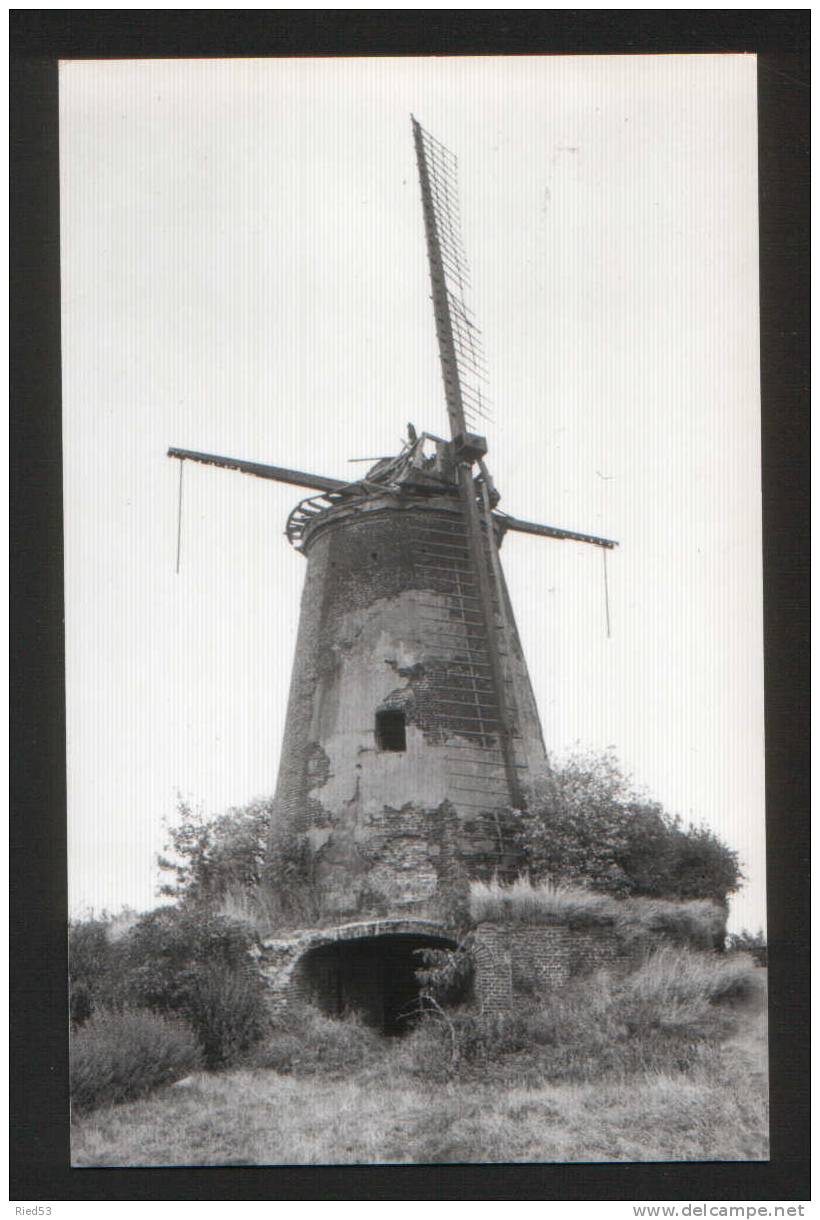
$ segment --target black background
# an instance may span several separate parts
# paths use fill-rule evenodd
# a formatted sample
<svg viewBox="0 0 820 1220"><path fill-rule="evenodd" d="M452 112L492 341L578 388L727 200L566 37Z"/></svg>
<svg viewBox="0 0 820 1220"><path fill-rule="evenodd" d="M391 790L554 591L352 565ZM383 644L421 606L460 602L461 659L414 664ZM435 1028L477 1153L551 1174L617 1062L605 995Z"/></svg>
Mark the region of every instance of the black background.
<svg viewBox="0 0 820 1220"><path fill-rule="evenodd" d="M11 507L12 511L11 700L12 1156L10 1199L25 1201L84 1199L283 1199L808 1200L808 808L808 509L809 487L808 329L809 15L807 10L304 11L18 10L10 12L11 90ZM66 58L471 54L685 53L753 52L758 53L767 811L771 1019L772 1161L758 1164L724 1163L107 1170L69 1169L67 1067L65 746L62 530L57 59Z"/></svg>

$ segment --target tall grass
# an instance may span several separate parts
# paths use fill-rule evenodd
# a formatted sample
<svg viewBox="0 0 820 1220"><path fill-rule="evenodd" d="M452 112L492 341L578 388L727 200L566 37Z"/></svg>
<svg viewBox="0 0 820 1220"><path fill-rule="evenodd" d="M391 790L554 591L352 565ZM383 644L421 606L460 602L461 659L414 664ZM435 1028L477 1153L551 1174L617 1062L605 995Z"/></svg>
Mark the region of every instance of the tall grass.
<svg viewBox="0 0 820 1220"><path fill-rule="evenodd" d="M273 1069L283 1074L347 1076L371 1064L382 1061L390 1044L374 1029L365 1024L358 1014L352 1013L340 1019L331 1019L312 1006L306 1005L290 1012L285 1022L273 1027L265 1039L244 1059L247 1067Z"/></svg>
<svg viewBox="0 0 820 1220"><path fill-rule="evenodd" d="M484 1014L468 1011L435 1014L404 1040L395 1057L403 1070L420 1079L447 1080L457 1078L528 1082L571 1080L580 1083L603 1078L622 1079L637 1071L672 1072L693 1070L736 1023L732 1003L750 999L759 978L752 959L701 953L667 944L650 953L637 971L627 975L602 970L542 995L519 1000L514 1010L506 1014Z"/></svg>
<svg viewBox="0 0 820 1220"><path fill-rule="evenodd" d="M519 877L514 883L506 884L494 879L489 882L473 881L470 888L470 914L474 923L488 922L520 924L563 924L576 927L609 925L626 938L640 937L652 933L662 933L675 942L711 948L720 942L725 929L725 910L713 900L674 901L649 898L618 898L579 887L555 886L545 882L534 884L527 878Z"/></svg>
<svg viewBox="0 0 820 1220"><path fill-rule="evenodd" d="M352 1022L311 1018L307 1058L298 1062L301 1023L291 1025L287 1065L268 1072L261 1067L196 1077L188 1089L171 1089L134 1103L77 1116L71 1138L74 1165L163 1165L653 1161L759 1160L768 1156L764 1023L750 1020L744 1005L726 1006L739 980L721 967L703 969L664 952L631 981L633 1006L644 1011L644 1022L631 1028L622 1013L631 980L603 975L573 983L501 1022L486 1022L487 1059L446 1080L435 1073L444 1031L427 1024L405 1039L383 1040ZM654 1006L661 1001L699 1005L709 1019L680 1027L657 1026ZM320 1063L327 1037L334 1038L334 1052ZM369 1053L368 1038L375 1038L381 1053ZM755 969L755 982L764 987L765 972Z"/></svg>

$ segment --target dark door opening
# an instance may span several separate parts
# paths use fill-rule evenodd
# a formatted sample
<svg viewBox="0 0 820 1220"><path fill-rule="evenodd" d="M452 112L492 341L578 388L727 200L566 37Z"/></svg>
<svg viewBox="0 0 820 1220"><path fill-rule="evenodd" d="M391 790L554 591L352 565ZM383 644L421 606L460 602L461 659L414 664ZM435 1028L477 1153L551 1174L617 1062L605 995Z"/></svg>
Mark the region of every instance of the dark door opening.
<svg viewBox="0 0 820 1220"><path fill-rule="evenodd" d="M390 1037L408 1033L420 1016L420 988L415 972L423 963L417 949L454 947L451 943L431 937L404 934L371 937L323 946L306 953L302 966L307 989L313 1000L327 1015L339 1017L355 1011L369 1024Z"/></svg>

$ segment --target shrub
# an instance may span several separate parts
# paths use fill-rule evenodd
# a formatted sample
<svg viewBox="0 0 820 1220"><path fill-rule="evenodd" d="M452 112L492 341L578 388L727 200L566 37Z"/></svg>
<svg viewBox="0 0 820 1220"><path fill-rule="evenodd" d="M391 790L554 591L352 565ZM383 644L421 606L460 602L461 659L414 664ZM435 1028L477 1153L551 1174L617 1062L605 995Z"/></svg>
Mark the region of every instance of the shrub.
<svg viewBox="0 0 820 1220"><path fill-rule="evenodd" d="M473 959L466 945L462 943L455 950L427 948L417 951L419 963L415 972L416 978L420 986L420 996L430 1004L451 1005L459 1003L469 996L473 982L474 968Z"/></svg>
<svg viewBox="0 0 820 1220"><path fill-rule="evenodd" d="M630 898L618 902L615 917L615 926L625 936L644 937L648 934L659 934L674 944L706 950L722 947L725 935L726 908L714 900L668 900L645 898Z"/></svg>
<svg viewBox="0 0 820 1220"><path fill-rule="evenodd" d="M192 1030L183 1022L139 1010L118 1012L100 1010L72 1034L70 1050L70 1086L72 1106L81 1111L133 1099L163 1085L172 1083L201 1067L201 1053Z"/></svg>
<svg viewBox="0 0 820 1220"><path fill-rule="evenodd" d="M705 827L686 826L636 789L610 751L600 754L575 752L535 783L528 811L519 815L518 841L533 877L565 885L581 884L606 894L687 899L709 898L721 902L738 888L742 878L737 855Z"/></svg>
<svg viewBox="0 0 820 1220"><path fill-rule="evenodd" d="M256 800L244 807L231 809L222 815L208 819L179 799L178 804L178 824L170 829L170 849L174 858L159 856L159 868L174 879L161 886L162 894L189 902L218 902L228 889L250 890L258 885L270 823L272 804L266 800Z"/></svg>
<svg viewBox="0 0 820 1220"><path fill-rule="evenodd" d="M122 1008L128 1001L124 990L121 963L122 956L118 941L112 933L126 916L111 917L104 915L100 917L70 922L68 932L69 1004L71 1024L76 1027L84 1023L98 1007Z"/></svg>
<svg viewBox="0 0 820 1220"><path fill-rule="evenodd" d="M255 1048L248 1060L248 1066L272 1069L284 1074L307 1075L344 1075L362 1068L385 1055L386 1041L378 1032L365 1024L358 1014L353 1013L341 1018L330 1019L311 1005L289 1012L286 1022L273 1028L263 1042Z"/></svg>
<svg viewBox="0 0 820 1220"><path fill-rule="evenodd" d="M186 994L178 1008L187 1018L198 1037L209 1067L218 1067L236 1062L240 1056L263 1037L269 1026L269 1019L260 986L249 972L231 970L219 965L211 967L207 966L188 973Z"/></svg>
<svg viewBox="0 0 820 1220"><path fill-rule="evenodd" d="M184 1017L197 1032L208 1067L220 1067L231 1062L262 1037L268 1024L264 985L249 954L255 940L249 928L234 921L202 911L185 908L161 908L141 918L122 942L124 984L134 1005Z"/></svg>

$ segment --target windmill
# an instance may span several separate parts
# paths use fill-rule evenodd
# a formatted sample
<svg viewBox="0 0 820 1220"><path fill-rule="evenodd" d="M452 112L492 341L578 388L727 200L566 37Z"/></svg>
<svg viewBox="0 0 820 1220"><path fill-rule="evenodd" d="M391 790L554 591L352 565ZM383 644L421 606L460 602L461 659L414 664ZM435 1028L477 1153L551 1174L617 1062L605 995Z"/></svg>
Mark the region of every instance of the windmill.
<svg viewBox="0 0 820 1220"><path fill-rule="evenodd" d="M470 278L459 232L456 158L412 117L436 330L449 426L448 438L408 427L407 439L398 455L378 459L362 479L349 481L184 449L169 448L169 457L238 471L310 490L289 515L285 532L291 544L308 559L274 810L272 853L290 836L303 844L327 914L422 911L447 882L445 874L454 857L468 874L483 875L515 866L516 852L502 826L505 812L525 807L529 783L547 765L542 729L498 553L505 533L518 532L612 548L608 539L514 518L504 513L486 463L487 444L481 430L490 413L480 335L466 301Z"/></svg>

